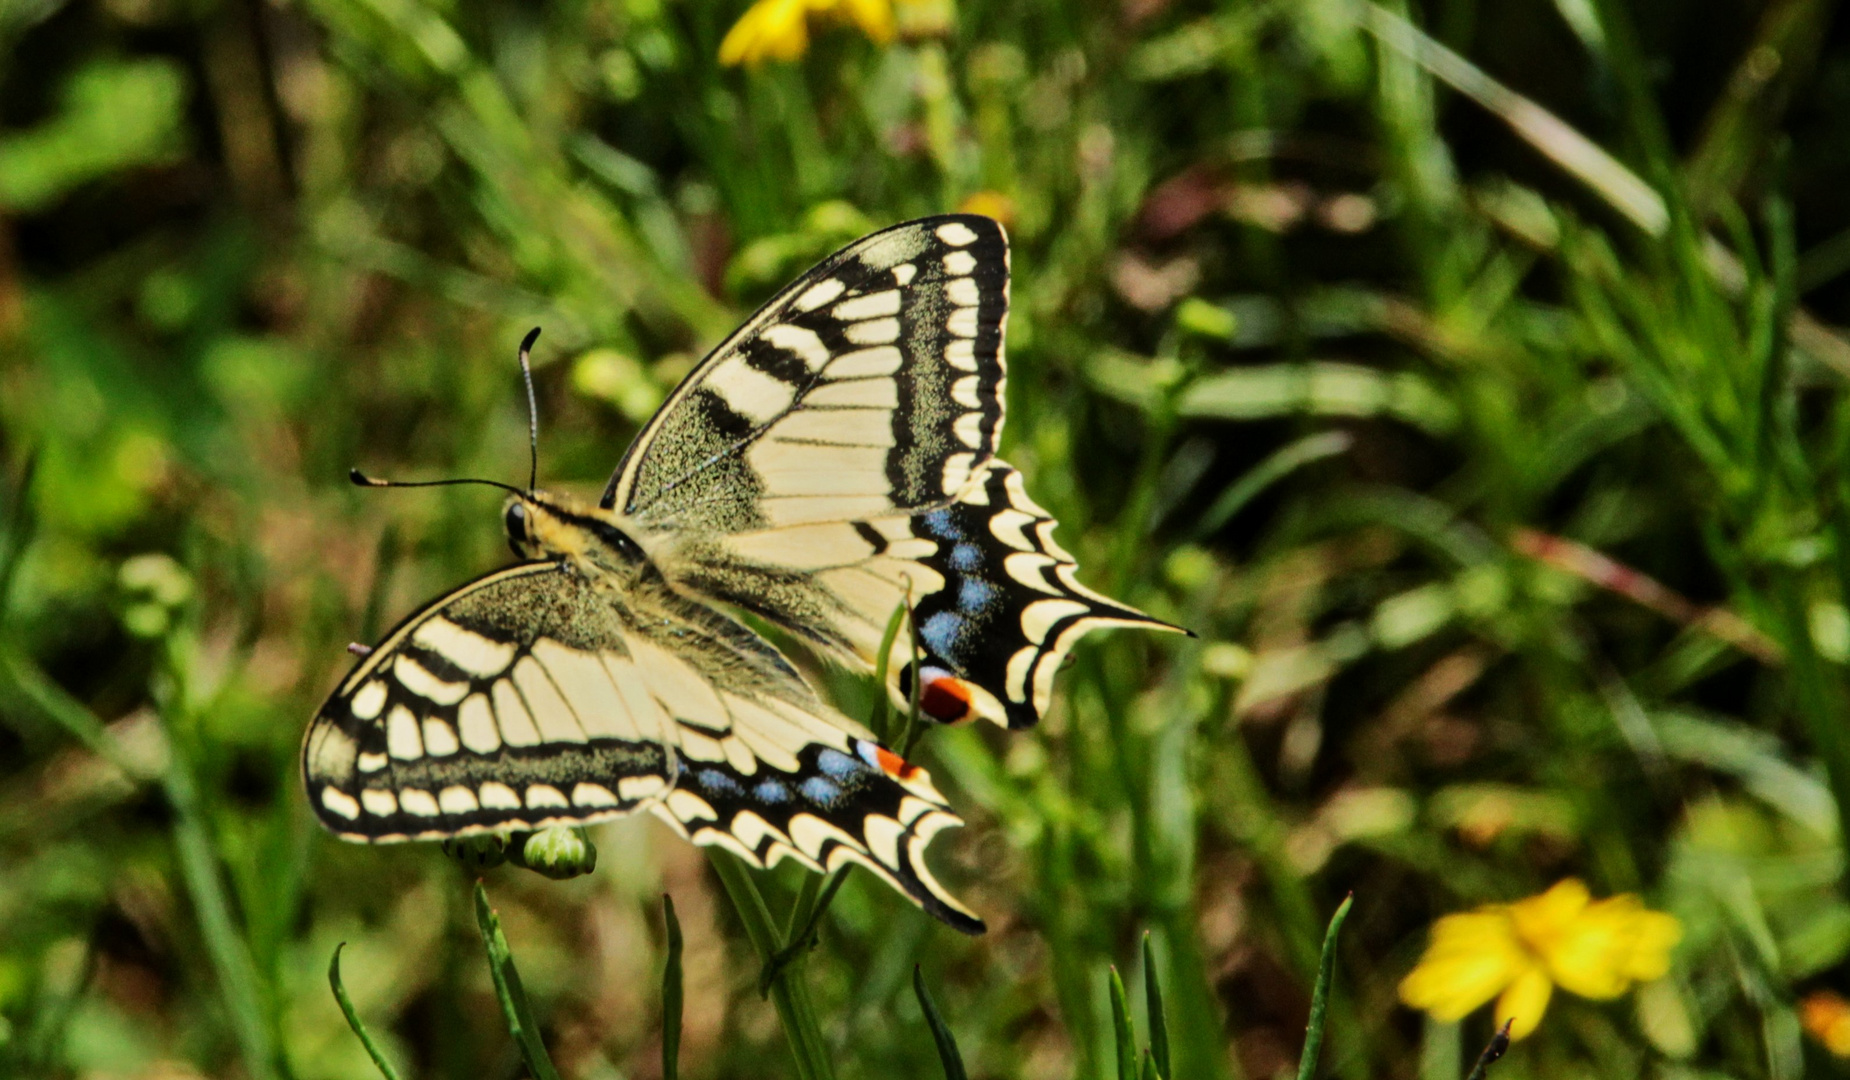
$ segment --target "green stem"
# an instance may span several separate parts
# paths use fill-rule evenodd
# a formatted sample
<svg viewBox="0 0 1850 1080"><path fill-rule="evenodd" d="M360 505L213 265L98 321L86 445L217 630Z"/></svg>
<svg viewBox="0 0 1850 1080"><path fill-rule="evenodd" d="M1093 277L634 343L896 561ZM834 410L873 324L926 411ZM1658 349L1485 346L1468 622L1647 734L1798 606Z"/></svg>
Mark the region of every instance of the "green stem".
<svg viewBox="0 0 1850 1080"><path fill-rule="evenodd" d="M683 965L684 942L681 928L670 896L663 894L663 904L666 944L662 996L662 1080L678 1080L679 1051L682 1031L684 994Z"/></svg>
<svg viewBox="0 0 1850 1080"><path fill-rule="evenodd" d="M1779 584L1777 597L1788 664L1801 719L1823 766L1836 803L1841 836L1850 837L1850 730L1843 722L1841 685L1818 655L1812 636L1801 584L1789 577ZM1845 878L1840 887L1850 891L1850 877Z"/></svg>
<svg viewBox="0 0 1850 1080"><path fill-rule="evenodd" d="M340 973L340 956L346 942L337 945L330 962L328 973L329 982L337 1003L349 1026L360 1040L365 1050L386 1080L399 1080L399 1075L382 1052L361 1020L344 986Z"/></svg>
<svg viewBox="0 0 1850 1080"><path fill-rule="evenodd" d="M1317 980L1314 986L1306 1037L1298 1072L1298 1080L1313 1080L1323 1040L1329 996L1333 981L1336 950L1340 930L1352 906L1353 898L1353 894L1344 898L1331 919L1323 942Z"/></svg>
<svg viewBox="0 0 1850 1080"><path fill-rule="evenodd" d="M1503 1025L1490 1041L1466 1080L1485 1080L1490 1065L1502 1057L1510 1046L1510 1031L1513 1020L1506 1020Z"/></svg>
<svg viewBox="0 0 1850 1080"><path fill-rule="evenodd" d="M915 964L913 970L913 985L915 993L932 1035L947 1080L967 1080L967 1074L953 1036L925 986L920 967Z"/></svg>
<svg viewBox="0 0 1850 1080"><path fill-rule="evenodd" d="M497 914L489 904L483 885L478 878L474 890L474 905L476 920L488 957L491 976L507 1026L524 1062L537 1080L561 1080L541 1040L539 1025L525 992Z"/></svg>
<svg viewBox="0 0 1850 1080"><path fill-rule="evenodd" d="M211 963L214 967L242 1054L253 1078L275 1077L273 1049L260 1004L259 982L248 946L235 925L193 780L172 739L174 758L163 777L162 788L174 810L173 835L183 875L197 910L198 920Z"/></svg>
<svg viewBox="0 0 1850 1080"><path fill-rule="evenodd" d="M273 1044L260 1001L260 983L250 951L233 918L193 779L187 768L182 740L175 737L171 720L163 709L161 719L168 736L171 760L158 782L173 812L172 831L180 870L194 904L201 933L242 1058L253 1080L266 1080L277 1075ZM131 779L146 779L145 774L120 753L101 720L26 658L10 652L0 656L0 666L18 694L99 756L122 770Z"/></svg>
<svg viewBox="0 0 1850 1080"><path fill-rule="evenodd" d="M1296 968L1313 979L1320 966L1316 903L1285 849L1287 826L1263 784L1244 742L1237 734L1222 744L1226 749L1218 777L1226 796L1218 804L1225 808L1221 818L1255 855ZM1333 1007L1338 1027L1335 1037L1344 1076L1368 1076L1366 1041L1360 1038L1359 1016L1339 1002Z"/></svg>
<svg viewBox="0 0 1850 1080"><path fill-rule="evenodd" d="M799 1080L832 1080L833 1074L806 986L800 979L801 959L784 964L770 982L770 994L795 1059ZM728 853L709 850L709 859L718 876L763 964L770 964L784 946L770 910L743 862Z"/></svg>
<svg viewBox="0 0 1850 1080"><path fill-rule="evenodd" d="M797 901L793 908L784 938L785 944L762 969L759 984L760 997L766 996L772 983L783 968L806 953L814 945L816 932L822 918L847 876L850 867L844 866L828 877L825 886L823 876L816 874L807 875Z"/></svg>

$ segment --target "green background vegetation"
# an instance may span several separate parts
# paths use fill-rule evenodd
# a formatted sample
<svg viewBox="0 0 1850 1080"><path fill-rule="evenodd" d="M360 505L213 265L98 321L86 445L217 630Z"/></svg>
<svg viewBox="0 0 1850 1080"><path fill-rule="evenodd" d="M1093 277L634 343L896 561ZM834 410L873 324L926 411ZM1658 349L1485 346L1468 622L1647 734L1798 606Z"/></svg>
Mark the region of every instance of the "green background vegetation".
<svg viewBox="0 0 1850 1080"><path fill-rule="evenodd" d="M741 4L616 0L5 0L0 3L0 1075L356 1078L372 1074L324 981L337 942L354 1002L390 1055L419 1077L512 1077L520 1071L475 934L469 876L433 848L341 845L313 825L295 775L300 732L360 639L506 554L489 491L357 492L344 475L525 477L527 432L513 346L537 324L544 483L593 493L669 386L759 299L834 247L876 227L999 193L1015 237L1008 455L1094 585L1198 631L1199 641L1102 634L1080 650L1038 732L934 731L921 755L970 824L935 845L940 875L990 921L987 937L965 941L863 876L851 877L798 966L836 1076L933 1077L938 1059L910 983L918 963L975 1077L1094 1078L1116 1073L1109 964L1123 969L1142 1023L1142 932L1151 931L1179 1077L1268 1078L1294 1069L1325 919L1352 889L1323 1061L1336 1076L1456 1080L1490 1033L1488 1010L1449 1026L1399 1007L1394 994L1438 914L1533 894L1569 874L1676 914L1686 927L1671 978L1610 1004L1559 997L1495 1077L1792 1077L1845 1071L1801 1032L1797 1001L1850 983L1842 819L1850 812L1850 396L1850 99L1850 37L1820 0L1430 0L1416 9L1333 0L1044 4L983 0L900 11L924 32L882 48L848 29L820 33L802 64L725 71L713 57ZM659 1076L661 892L672 892L685 934L684 1076L796 1074L740 924L706 858L646 820L598 828L598 872L564 884L505 868L487 878L553 1057L572 1078ZM1658 597L1581 559L1549 536L1602 552L1675 590ZM866 714L868 685L823 672L845 709ZM782 912L802 875L760 880Z"/></svg>

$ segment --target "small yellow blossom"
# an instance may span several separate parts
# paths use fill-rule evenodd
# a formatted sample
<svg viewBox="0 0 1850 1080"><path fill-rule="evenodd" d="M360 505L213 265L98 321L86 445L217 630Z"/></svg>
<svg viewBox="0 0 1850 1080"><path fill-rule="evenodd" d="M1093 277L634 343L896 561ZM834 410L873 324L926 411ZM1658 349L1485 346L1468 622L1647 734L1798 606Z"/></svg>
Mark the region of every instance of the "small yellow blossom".
<svg viewBox="0 0 1850 1080"><path fill-rule="evenodd" d="M1427 952L1399 987L1401 1001L1442 1021L1456 1021L1496 996L1495 1020L1512 1020L1511 1038L1522 1039L1536 1028L1556 987L1586 998L1611 999L1625 992L1634 983L1658 979L1668 972L1670 951L1682 935L1675 917L1646 909L1636 895L1626 894L1594 902L1583 882L1567 878L1542 894L1509 905L1488 905L1471 912L1442 917L1434 926Z"/></svg>
<svg viewBox="0 0 1850 1080"><path fill-rule="evenodd" d="M1007 226L1013 225L1015 213L1015 202L1008 196L992 190L982 190L972 194L963 200L957 208L960 213L978 214L989 217Z"/></svg>
<svg viewBox="0 0 1850 1080"><path fill-rule="evenodd" d="M809 19L813 17L853 22L874 42L884 44L894 36L894 18L890 0L757 0L733 26L721 43L718 58L723 65L756 67L766 59L793 61L803 56L809 45Z"/></svg>
<svg viewBox="0 0 1850 1080"><path fill-rule="evenodd" d="M1802 1027L1816 1039L1833 1055L1840 1058L1850 1058L1850 1003L1838 994L1827 990L1820 990L1810 994L1801 1001L1800 1012Z"/></svg>

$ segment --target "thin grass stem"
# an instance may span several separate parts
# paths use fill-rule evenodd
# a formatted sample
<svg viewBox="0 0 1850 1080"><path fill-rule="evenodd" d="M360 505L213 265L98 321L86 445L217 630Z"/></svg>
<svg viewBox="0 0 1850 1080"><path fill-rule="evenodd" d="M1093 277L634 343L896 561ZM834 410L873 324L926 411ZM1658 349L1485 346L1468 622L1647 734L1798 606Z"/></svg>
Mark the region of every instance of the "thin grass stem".
<svg viewBox="0 0 1850 1080"><path fill-rule="evenodd" d="M1305 1042L1298 1071L1298 1080L1313 1080L1322 1048L1328 1008L1334 976L1336 952L1340 931L1352 907L1353 893L1341 902L1331 919L1323 942L1317 979L1314 985Z"/></svg>
<svg viewBox="0 0 1850 1080"><path fill-rule="evenodd" d="M489 904L484 887L478 879L474 891L474 906L477 925L487 951L491 976L506 1023L522 1059L537 1080L559 1080L559 1075L543 1045L538 1024L526 995L497 914Z"/></svg>
<svg viewBox="0 0 1850 1080"><path fill-rule="evenodd" d="M1169 1080L1172 1074L1167 1020L1151 934L1146 930L1142 942L1146 1004L1150 1040L1149 1051L1149 1063L1161 1080Z"/></svg>
<svg viewBox="0 0 1850 1080"><path fill-rule="evenodd" d="M1486 1080L1489 1067L1506 1053L1511 1043L1510 1032L1514 1020L1505 1020L1502 1026L1494 1035L1480 1056L1466 1080Z"/></svg>
<svg viewBox="0 0 1850 1080"><path fill-rule="evenodd" d="M666 950L662 986L662 1058L663 1080L678 1080L678 1067L684 1004L683 961L684 942L681 927L670 896L663 894L663 907L666 941Z"/></svg>
<svg viewBox="0 0 1850 1080"><path fill-rule="evenodd" d="M770 996L777 1011L794 1058L800 1080L832 1080L833 1072L823 1046L810 1000L799 978L800 961L794 960L778 969L770 985ZM729 853L709 849L709 859L763 964L769 964L784 947L767 904L744 863Z"/></svg>
<svg viewBox="0 0 1850 1080"><path fill-rule="evenodd" d="M954 1038L925 985L920 967L914 964L912 982L915 993L931 1033L947 1080L967 1080L967 1074Z"/></svg>
<svg viewBox="0 0 1850 1080"><path fill-rule="evenodd" d="M328 978L335 999L350 1028L360 1040L367 1053L386 1080L399 1080L399 1075L380 1049L360 1018L344 986L340 972L340 958L346 942L338 944L332 955L328 971Z"/></svg>

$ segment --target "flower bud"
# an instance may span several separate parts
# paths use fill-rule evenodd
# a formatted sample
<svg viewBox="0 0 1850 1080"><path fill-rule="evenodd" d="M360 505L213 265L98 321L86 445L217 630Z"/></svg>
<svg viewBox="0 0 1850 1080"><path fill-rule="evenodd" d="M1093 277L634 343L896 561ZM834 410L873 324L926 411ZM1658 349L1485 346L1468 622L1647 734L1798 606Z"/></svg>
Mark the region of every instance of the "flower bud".
<svg viewBox="0 0 1850 1080"><path fill-rule="evenodd" d="M555 880L564 880L590 873L595 869L597 852L583 828L572 826L556 826L516 838L509 848L508 857L510 861Z"/></svg>

